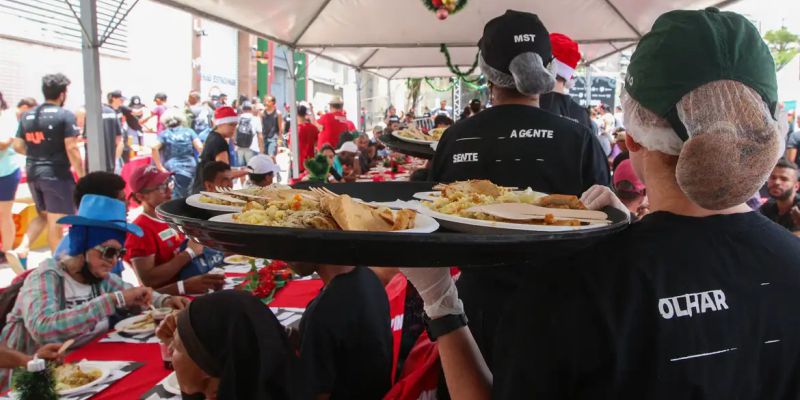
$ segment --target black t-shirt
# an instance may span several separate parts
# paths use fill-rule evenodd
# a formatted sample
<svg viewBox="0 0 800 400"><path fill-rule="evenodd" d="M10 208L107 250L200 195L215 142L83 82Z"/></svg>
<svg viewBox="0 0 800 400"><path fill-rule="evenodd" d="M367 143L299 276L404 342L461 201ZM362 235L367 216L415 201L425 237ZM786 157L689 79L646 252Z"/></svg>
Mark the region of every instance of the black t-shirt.
<svg viewBox="0 0 800 400"><path fill-rule="evenodd" d="M791 216L791 211L784 213L786 214L780 215L776 200L770 200L761 206L759 212L770 220L780 225L793 232L800 230L800 226L796 226ZM796 205L800 205L800 197L796 196L794 203Z"/></svg>
<svg viewBox="0 0 800 400"><path fill-rule="evenodd" d="M208 135L204 144L203 149L199 157L196 171L196 175L192 185L192 193L195 194L202 190L203 186L203 182L202 171L206 164L212 161L214 161L219 154L229 152L229 145L225 138L215 131L211 131Z"/></svg>
<svg viewBox="0 0 800 400"><path fill-rule="evenodd" d="M318 394L331 393L331 399L381 399L389 389L391 380L392 346L388 298L382 284L372 271L365 267L357 267L352 272L336 276L309 304L302 318L300 326L301 341L298 380L298 392L303 394L297 398L311 399Z"/></svg>
<svg viewBox="0 0 800 400"><path fill-rule="evenodd" d="M107 105L103 105L102 110L102 125L105 138L105 146L104 150L106 154L106 159L105 172L114 172L116 164L116 142L117 138L122 136L122 132L119 115L117 111ZM86 163L88 164L88 154Z"/></svg>
<svg viewBox="0 0 800 400"><path fill-rule="evenodd" d="M496 337L493 398L600 399L797 399L800 390L800 315L795 308L800 302L800 240L755 212L694 219L658 211L572 260L528 273L526 284L514 296Z"/></svg>
<svg viewBox="0 0 800 400"><path fill-rule="evenodd" d="M265 139L273 139L278 133L278 120L280 116L277 109L270 113L264 111L262 115L262 131Z"/></svg>
<svg viewBox="0 0 800 400"><path fill-rule="evenodd" d="M609 185L608 162L597 139L588 129L574 122L538 108L521 105L502 105L490 108L472 117L458 122L446 130L439 143L432 163L431 178L437 182L450 182L469 179L488 179L499 185L524 188L529 187L541 192L579 195L594 184Z"/></svg>
<svg viewBox="0 0 800 400"><path fill-rule="evenodd" d="M540 107L555 114L568 118L591 130L592 128L590 117L588 111L573 100L570 95L554 92L550 92L540 96Z"/></svg>
<svg viewBox="0 0 800 400"><path fill-rule="evenodd" d="M70 165L65 146L64 139L79 136L79 129L76 123L75 115L71 112L54 104L45 103L29 111L22 116L16 136L26 142L26 171L28 180L45 179L74 180L70 170Z"/></svg>

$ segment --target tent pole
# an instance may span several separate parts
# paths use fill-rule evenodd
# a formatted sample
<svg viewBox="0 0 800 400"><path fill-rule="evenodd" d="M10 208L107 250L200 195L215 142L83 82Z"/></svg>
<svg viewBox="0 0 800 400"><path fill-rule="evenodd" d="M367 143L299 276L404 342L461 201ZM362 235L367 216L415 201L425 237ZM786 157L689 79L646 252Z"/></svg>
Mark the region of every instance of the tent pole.
<svg viewBox="0 0 800 400"><path fill-rule="evenodd" d="M387 109L392 106L392 94L391 81L391 77L390 77L388 78L387 78L388 98L388 105Z"/></svg>
<svg viewBox="0 0 800 400"><path fill-rule="evenodd" d="M300 176L299 167L299 163L305 161L299 159L299 152L298 133L299 127L297 121L297 108L296 93L297 71L295 70L294 53L295 49L293 48L283 52L287 60L292 60L292 64L289 70L291 89L289 90L290 118L291 132L290 130L291 174L292 178L296 178ZM291 58L286 54L290 52ZM310 118L316 118L312 114Z"/></svg>
<svg viewBox="0 0 800 400"><path fill-rule="evenodd" d="M585 82L585 88L586 103L587 107L591 107L591 64L587 64L585 70L585 74L584 78Z"/></svg>
<svg viewBox="0 0 800 400"><path fill-rule="evenodd" d="M366 119L364 116L364 120L362 124L362 100L361 96L362 82L362 73L360 69L356 69L356 85L357 89L356 98L357 120L357 127L362 133L366 133Z"/></svg>
<svg viewBox="0 0 800 400"><path fill-rule="evenodd" d="M82 53L84 86L85 106L85 121L84 130L87 140L86 154L89 161L88 171L100 171L105 170L107 163L107 155L105 151L107 139L104 134L102 123L102 107L100 77L97 17L97 0L80 0L81 25L85 28L87 35L83 36Z"/></svg>

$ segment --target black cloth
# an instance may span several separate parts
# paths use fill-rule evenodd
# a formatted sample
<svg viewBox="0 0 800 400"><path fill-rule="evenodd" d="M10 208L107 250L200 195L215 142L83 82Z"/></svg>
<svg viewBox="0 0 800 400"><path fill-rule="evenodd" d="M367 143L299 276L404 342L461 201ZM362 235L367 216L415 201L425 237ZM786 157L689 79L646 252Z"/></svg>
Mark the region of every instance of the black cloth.
<svg viewBox="0 0 800 400"><path fill-rule="evenodd" d="M229 145L225 138L216 131L211 131L206 139L203 149L199 157L194 181L192 185L192 194L199 193L203 186L203 182L202 171L206 164L215 160L220 153L229 153Z"/></svg>
<svg viewBox="0 0 800 400"><path fill-rule="evenodd" d="M116 142L118 138L121 140L122 134L122 129L119 112L107 105L103 105L102 110L102 124L105 141L104 149L106 156L106 163L104 167L106 172L114 173L116 165ZM88 152L87 154L87 165L88 163Z"/></svg>
<svg viewBox="0 0 800 400"><path fill-rule="evenodd" d="M800 303L800 240L755 212L694 218L658 211L571 260L529 273L525 286L517 292L498 332L492 397L496 399L542 398L555 399L797 399L800 388L800 320L795 305Z"/></svg>
<svg viewBox="0 0 800 400"><path fill-rule="evenodd" d="M554 92L550 92L540 96L540 107L550 112L570 119L591 130L593 129L588 111L572 99L570 95Z"/></svg>
<svg viewBox="0 0 800 400"><path fill-rule="evenodd" d="M779 212L777 203L773 198L759 208L760 213L770 220L782 226L792 232L800 230L800 226L796 226L791 216L791 210L782 215ZM800 197L795 195L794 204L796 206L800 206Z"/></svg>
<svg viewBox="0 0 800 400"><path fill-rule="evenodd" d="M458 122L445 131L432 161L430 181L449 182L471 179L488 179L499 185L533 189L547 193L579 195L594 184L609 185L608 161L596 137L586 128L570 120L537 108L523 105L500 105L485 110L472 117ZM457 284L476 342L491 368L494 332L508 297L519 284L518 272L530 266L509 266L503 268L481 269L464 269Z"/></svg>
<svg viewBox="0 0 800 400"><path fill-rule="evenodd" d="M76 123L75 115L71 112L54 104L44 103L25 113L21 118L16 136L26 142L26 171L28 180L45 179L74 180L70 170L70 165L65 146L64 139L79 136L79 129Z"/></svg>
<svg viewBox="0 0 800 400"><path fill-rule="evenodd" d="M265 111L262 114L262 129L263 135L265 139L271 139L275 138L278 133L278 121L280 116L276 108L271 114Z"/></svg>
<svg viewBox="0 0 800 400"><path fill-rule="evenodd" d="M392 340L388 299L383 286L374 273L366 267L356 267L352 272L336 276L309 304L301 320L300 369L297 375L297 392L300 399L313 399L317 394L330 393L332 399L381 399L390 387L392 356Z"/></svg>
<svg viewBox="0 0 800 400"><path fill-rule="evenodd" d="M135 131L142 131L142 128L137 117L133 115L133 110L129 107L123 105L120 108L120 112L124 115L125 121L129 128Z"/></svg>
<svg viewBox="0 0 800 400"><path fill-rule="evenodd" d="M294 362L293 355L284 328L270 310L257 298L246 292L226 290L199 297L190 304L187 312L178 317L178 332L190 358L210 376L219 378L218 398L243 400L289 399L289 372Z"/></svg>

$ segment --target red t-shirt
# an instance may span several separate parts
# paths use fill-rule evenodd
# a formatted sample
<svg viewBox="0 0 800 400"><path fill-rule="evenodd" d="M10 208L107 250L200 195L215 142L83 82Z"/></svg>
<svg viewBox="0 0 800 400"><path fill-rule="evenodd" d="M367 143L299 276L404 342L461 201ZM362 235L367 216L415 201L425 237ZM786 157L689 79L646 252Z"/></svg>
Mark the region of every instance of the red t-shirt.
<svg viewBox="0 0 800 400"><path fill-rule="evenodd" d="M329 144L336 149L341 133L347 131L346 117L342 111L338 111L325 114L317 122L322 125L323 129L318 138L317 150L326 144Z"/></svg>
<svg viewBox="0 0 800 400"><path fill-rule="evenodd" d="M347 126L347 130L351 132L357 130L355 125L352 121L348 120L345 121L345 122Z"/></svg>
<svg viewBox="0 0 800 400"><path fill-rule="evenodd" d="M315 154L315 146L316 146L319 134L319 130L312 123L307 122L299 126L298 135L298 153L299 169L302 173L305 169L303 162L309 158L313 158Z"/></svg>
<svg viewBox="0 0 800 400"><path fill-rule="evenodd" d="M130 259L155 255L154 265L160 265L174 258L176 254L180 252L180 247L185 240L185 236L171 228L168 224L164 222L151 217L143 213L133 221L143 230L143 235L141 238L131 234L127 235L125 246L127 250L126 261L130 263Z"/></svg>

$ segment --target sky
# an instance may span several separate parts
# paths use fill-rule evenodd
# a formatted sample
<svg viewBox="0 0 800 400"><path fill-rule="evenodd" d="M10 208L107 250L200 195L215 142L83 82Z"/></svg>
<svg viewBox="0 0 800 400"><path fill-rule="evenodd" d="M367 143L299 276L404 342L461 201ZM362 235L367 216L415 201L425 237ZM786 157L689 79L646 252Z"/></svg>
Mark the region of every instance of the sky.
<svg viewBox="0 0 800 400"><path fill-rule="evenodd" d="M796 34L800 34L800 0L741 0L729 6L724 9L747 15L752 20L760 22L762 34L769 30L778 29L782 26L786 26L791 31Z"/></svg>

